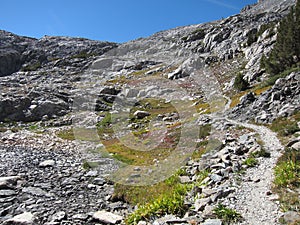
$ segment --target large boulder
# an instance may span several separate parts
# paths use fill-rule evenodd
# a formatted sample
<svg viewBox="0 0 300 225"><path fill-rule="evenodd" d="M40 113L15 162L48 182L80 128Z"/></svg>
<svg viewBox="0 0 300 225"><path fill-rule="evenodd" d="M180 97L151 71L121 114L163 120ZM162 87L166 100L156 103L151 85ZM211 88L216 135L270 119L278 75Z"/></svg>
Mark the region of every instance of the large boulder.
<svg viewBox="0 0 300 225"><path fill-rule="evenodd" d="M6 76L11 74L19 70L20 69L22 64L21 55L18 51L12 50L1 50L0 48L0 76Z"/></svg>

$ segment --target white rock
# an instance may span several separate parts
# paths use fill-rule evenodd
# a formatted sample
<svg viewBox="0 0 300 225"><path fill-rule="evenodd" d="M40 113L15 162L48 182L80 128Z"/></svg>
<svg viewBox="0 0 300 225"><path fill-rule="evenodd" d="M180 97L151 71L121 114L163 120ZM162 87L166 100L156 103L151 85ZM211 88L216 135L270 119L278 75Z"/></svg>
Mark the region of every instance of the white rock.
<svg viewBox="0 0 300 225"><path fill-rule="evenodd" d="M209 219L205 221L202 225L222 225L222 221L218 219Z"/></svg>
<svg viewBox="0 0 300 225"><path fill-rule="evenodd" d="M211 198L207 197L209 198L205 198L197 199L195 202L195 210L197 211L201 211L205 209L203 208L207 207L205 206L211 203Z"/></svg>
<svg viewBox="0 0 300 225"><path fill-rule="evenodd" d="M46 160L42 162L39 164L39 167L51 167L55 165L55 161L53 160Z"/></svg>
<svg viewBox="0 0 300 225"><path fill-rule="evenodd" d="M3 182L13 182L18 180L22 178L19 176L9 176L7 177L0 177L0 183Z"/></svg>
<svg viewBox="0 0 300 225"><path fill-rule="evenodd" d="M93 218L98 220L103 223L108 224L115 224L123 220L123 217L112 213L111 212L103 211L98 211L93 214Z"/></svg>
<svg viewBox="0 0 300 225"><path fill-rule="evenodd" d="M14 217L10 219L5 221L4 224L33 224L34 218L33 214L29 212L25 212L21 214Z"/></svg>
<svg viewBox="0 0 300 225"><path fill-rule="evenodd" d="M300 150L300 142L297 142L290 147L296 150Z"/></svg>

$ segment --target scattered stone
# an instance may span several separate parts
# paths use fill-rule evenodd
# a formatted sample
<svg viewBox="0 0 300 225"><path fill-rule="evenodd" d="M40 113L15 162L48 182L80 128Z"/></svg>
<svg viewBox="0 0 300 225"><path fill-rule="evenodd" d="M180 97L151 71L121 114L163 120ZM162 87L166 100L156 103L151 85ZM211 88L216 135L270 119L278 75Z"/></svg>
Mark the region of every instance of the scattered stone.
<svg viewBox="0 0 300 225"><path fill-rule="evenodd" d="M66 213L63 211L62 211L55 213L51 218L51 222L59 222L63 220L66 216Z"/></svg>
<svg viewBox="0 0 300 225"><path fill-rule="evenodd" d="M103 211L98 211L93 214L93 218L99 220L99 221L104 223L107 224L117 224L117 223L122 221L123 219L123 217L112 213L111 212Z"/></svg>
<svg viewBox="0 0 300 225"><path fill-rule="evenodd" d="M55 165L55 161L53 160L46 160L42 162L39 164L39 167L53 167Z"/></svg>
<svg viewBox="0 0 300 225"><path fill-rule="evenodd" d="M195 202L195 211L203 211L205 207L206 206L212 202L210 197L205 198L197 199Z"/></svg>
<svg viewBox="0 0 300 225"><path fill-rule="evenodd" d="M222 221L218 219L210 219L206 220L203 224L202 222L202 225L222 225Z"/></svg>
<svg viewBox="0 0 300 225"><path fill-rule="evenodd" d="M84 214L76 214L72 216L72 219L77 220L86 220L88 217L88 215Z"/></svg>
<svg viewBox="0 0 300 225"><path fill-rule="evenodd" d="M25 225L33 225L34 219L34 215L32 213L28 212L24 212L24 213L18 215L12 218L5 221L4 224L5 225L14 224L18 225L16 224Z"/></svg>
<svg viewBox="0 0 300 225"><path fill-rule="evenodd" d="M138 119L142 119L146 117L152 115L148 112L146 111L137 110L134 114L134 116Z"/></svg>
<svg viewBox="0 0 300 225"><path fill-rule="evenodd" d="M210 178L213 182L217 183L223 180L223 177L219 175L216 174L212 174L210 177Z"/></svg>
<svg viewBox="0 0 300 225"><path fill-rule="evenodd" d="M14 189L17 183L17 179L18 180L21 178L18 176L14 176L10 177L0 177L0 190L3 189Z"/></svg>
<svg viewBox="0 0 300 225"><path fill-rule="evenodd" d="M13 190L7 190L3 189L5 190L0 190L0 197L8 197L18 194Z"/></svg>
<svg viewBox="0 0 300 225"><path fill-rule="evenodd" d="M149 224L145 221L139 221L137 225L147 225Z"/></svg>
<svg viewBox="0 0 300 225"><path fill-rule="evenodd" d="M300 141L295 143L290 147L296 150L300 150Z"/></svg>
<svg viewBox="0 0 300 225"><path fill-rule="evenodd" d="M98 171L94 170L92 170L88 171L85 175L87 177L96 177L98 175Z"/></svg>
<svg viewBox="0 0 300 225"><path fill-rule="evenodd" d="M22 192L36 196L46 196L44 197L48 196L49 198L49 195L52 196L45 191L40 188L32 187L26 187L22 189Z"/></svg>
<svg viewBox="0 0 300 225"><path fill-rule="evenodd" d="M191 180L189 176L180 176L179 179L180 179L180 183L184 184L189 183L191 183Z"/></svg>
<svg viewBox="0 0 300 225"><path fill-rule="evenodd" d="M283 217L286 223L289 224L298 224L300 221L300 216L299 212L291 211L287 211L289 212L284 213L284 216Z"/></svg>

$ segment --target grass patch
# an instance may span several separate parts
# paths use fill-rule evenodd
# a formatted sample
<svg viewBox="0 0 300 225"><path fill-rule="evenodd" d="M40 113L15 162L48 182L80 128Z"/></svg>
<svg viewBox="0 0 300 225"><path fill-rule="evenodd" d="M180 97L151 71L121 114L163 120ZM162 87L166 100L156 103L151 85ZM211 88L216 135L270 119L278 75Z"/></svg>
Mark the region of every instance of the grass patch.
<svg viewBox="0 0 300 225"><path fill-rule="evenodd" d="M284 154L280 157L276 166L274 169L275 178L273 184L273 191L279 195L279 199L281 204L282 211L289 211L291 210L300 213L300 201L299 197L300 179L300 152L295 150L291 148L286 148Z"/></svg>
<svg viewBox="0 0 300 225"><path fill-rule="evenodd" d="M206 148L208 144L208 140L204 140L206 141L202 141L198 143L197 144L196 149L193 153L192 155L192 159L199 159L203 156L202 155L206 153Z"/></svg>
<svg viewBox="0 0 300 225"><path fill-rule="evenodd" d="M230 107L232 108L239 104L240 102L240 98L248 93L248 91L244 91L240 92L235 95L231 98L231 102Z"/></svg>
<svg viewBox="0 0 300 225"><path fill-rule="evenodd" d="M278 187L299 187L300 185L300 153L297 151L290 148L286 148L284 153L278 161L277 165L274 170L275 172L275 177L274 184Z"/></svg>
<svg viewBox="0 0 300 225"><path fill-rule="evenodd" d="M242 218L241 214L232 209L228 208L225 206L221 204L220 204L215 208L214 209L214 214L226 224L236 223L242 220Z"/></svg>
<svg viewBox="0 0 300 225"><path fill-rule="evenodd" d="M274 120L269 126L269 128L273 131L277 133L283 142L286 142L290 136L299 131L300 131L300 129L297 124L298 121L300 121L300 111L297 111L295 114L287 118L285 117L281 117Z"/></svg>
<svg viewBox="0 0 300 225"><path fill-rule="evenodd" d="M249 93L250 92L252 92L257 96L261 95L263 93L271 88L273 86L267 85L269 86L263 86L263 87L259 85L257 86L252 88L246 91L243 91L236 94L231 98L231 102L230 107L232 108L239 104L240 102L241 97Z"/></svg>
<svg viewBox="0 0 300 225"><path fill-rule="evenodd" d="M197 182L201 184L202 181L210 175L211 171L208 169L204 169L206 170L202 170L197 173Z"/></svg>
<svg viewBox="0 0 300 225"><path fill-rule="evenodd" d="M244 162L243 160L243 165L245 165L249 167L256 167L254 166L258 165L258 160L256 158L249 156L251 157L248 157Z"/></svg>
<svg viewBox="0 0 300 225"><path fill-rule="evenodd" d="M89 53L85 51L83 51L79 52L79 53L72 56L71 55L71 59L79 58L82 59L86 59L93 56L97 56L97 54L95 53Z"/></svg>
<svg viewBox="0 0 300 225"><path fill-rule="evenodd" d="M300 165L292 160L287 160L289 161L282 162L278 164L275 168L275 175L276 177L274 181L274 184L279 187L286 187L299 185L300 179L299 175L300 173Z"/></svg>
<svg viewBox="0 0 300 225"><path fill-rule="evenodd" d="M156 198L145 204L139 206L139 208L127 217L125 221L127 225L137 224L141 220L147 220L153 216L162 216L166 214L174 214L183 216L187 209L187 208L184 204L184 197L187 192L191 189L191 186L177 183L171 187L169 191L164 192Z"/></svg>
<svg viewBox="0 0 300 225"><path fill-rule="evenodd" d="M211 124L207 124L205 125L204 125L200 127L199 136L200 139L203 139L210 135L211 129Z"/></svg>
<svg viewBox="0 0 300 225"><path fill-rule="evenodd" d="M266 80L264 81L259 85L261 88L270 86L274 85L277 80L281 78L284 78L291 74L292 72L296 72L300 70L299 64L297 67L290 68L281 73L280 73L276 75L271 76Z"/></svg>
<svg viewBox="0 0 300 225"><path fill-rule="evenodd" d="M184 205L184 197L187 192L192 189L191 185L181 184L180 181L179 176L185 173L185 169L180 169L175 174L164 181L150 186L130 186L119 184L115 184L115 188L113 196L113 200L117 201L120 200L125 201L133 205L139 205L138 209L129 215L127 217L125 221L127 225L136 224L141 220L147 220L153 216L161 216L165 214L178 214L182 215L186 211L186 207Z"/></svg>
<svg viewBox="0 0 300 225"><path fill-rule="evenodd" d="M123 144L117 139L111 139L102 141L106 148L108 152L113 154L113 157L125 163L132 165L140 165L138 166L147 165L152 165L155 160L162 160L168 157L171 152L175 149L179 140L180 132L177 132L166 136L163 142L154 149L149 151L141 151L129 148ZM144 140L139 140L142 141Z"/></svg>
<svg viewBox="0 0 300 225"><path fill-rule="evenodd" d="M97 134L96 130L92 129L78 128L73 128L69 129L63 130L57 132L56 135L61 138L66 140L70 140L71 141L76 139L84 141L99 141L99 137Z"/></svg>
<svg viewBox="0 0 300 225"><path fill-rule="evenodd" d="M92 169L98 167L99 165L99 163L95 162L87 161L85 159L82 165L82 167L86 170Z"/></svg>
<svg viewBox="0 0 300 225"><path fill-rule="evenodd" d="M138 204L143 205L157 198L163 194L172 191L174 185L180 184L179 183L179 174L177 173L172 176L164 181L158 183L153 185L147 186L130 186L116 183L114 189L113 200L121 200L129 203L133 205L137 205Z"/></svg>
<svg viewBox="0 0 300 225"><path fill-rule="evenodd" d="M261 150L253 152L250 154L250 157L255 158L261 158L259 157L266 158L270 158L271 154L271 153L267 151L263 148Z"/></svg>
<svg viewBox="0 0 300 225"><path fill-rule="evenodd" d="M68 129L66 130L62 130L56 133L57 136L63 139L68 140L75 140L75 136L74 133L72 129Z"/></svg>
<svg viewBox="0 0 300 225"><path fill-rule="evenodd" d="M197 104L196 107L197 112L198 112L202 114L209 114L210 112L210 107L209 103L200 103L202 104Z"/></svg>

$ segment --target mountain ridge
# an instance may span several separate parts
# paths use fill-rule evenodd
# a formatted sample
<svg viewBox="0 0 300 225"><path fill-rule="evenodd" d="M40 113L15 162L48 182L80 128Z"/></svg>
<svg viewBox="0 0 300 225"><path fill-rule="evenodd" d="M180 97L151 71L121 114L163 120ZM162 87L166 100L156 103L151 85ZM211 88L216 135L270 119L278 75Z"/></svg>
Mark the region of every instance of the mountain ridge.
<svg viewBox="0 0 300 225"><path fill-rule="evenodd" d="M267 84L272 77L260 66L263 55L268 55L276 42L279 23L288 13L295 0L260 0L256 4L245 7L240 13L224 19L201 24L180 27L158 32L146 38L141 38L121 44L90 40L83 38L45 36L39 39L18 36L6 31L0 31L0 203L0 221L4 224L18 223L21 217L24 224L137 224L141 225L186 224L218 225L229 223L242 225L257 224L279 224L282 219L297 223L299 217L296 205L291 204L287 213L280 210L283 193L273 188L275 177L273 169L282 158L291 151L294 159L300 143L299 135L300 77L299 67L293 68L273 84ZM249 84L244 92L234 88L235 79L239 75ZM294 187L290 192L291 196L300 194Z"/></svg>

